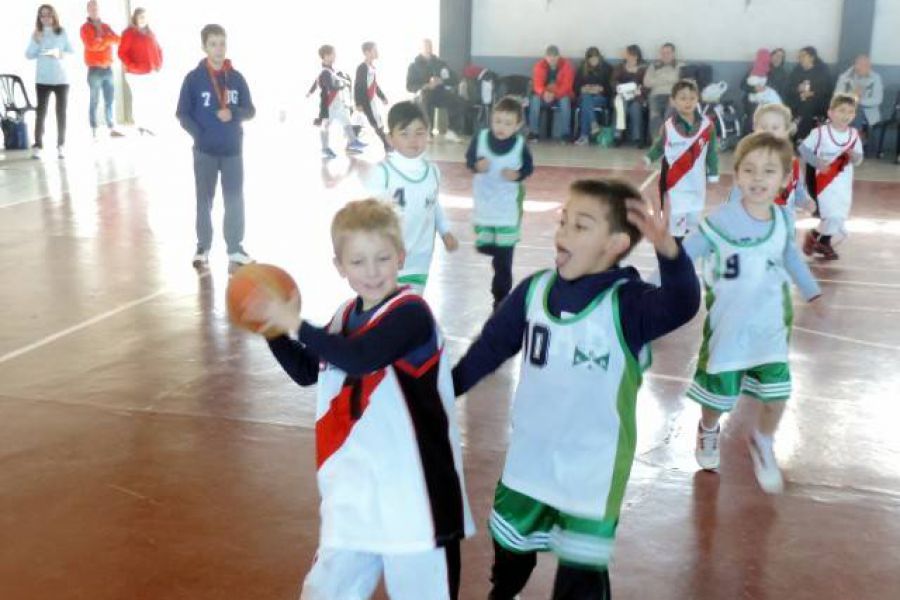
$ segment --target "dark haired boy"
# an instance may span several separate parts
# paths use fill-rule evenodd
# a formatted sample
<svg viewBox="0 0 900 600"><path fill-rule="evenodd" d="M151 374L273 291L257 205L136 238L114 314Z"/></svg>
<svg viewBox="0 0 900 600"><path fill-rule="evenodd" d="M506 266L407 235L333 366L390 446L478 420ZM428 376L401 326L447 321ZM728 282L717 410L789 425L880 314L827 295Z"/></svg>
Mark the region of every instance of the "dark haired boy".
<svg viewBox="0 0 900 600"><path fill-rule="evenodd" d="M475 173L473 180L473 194L474 204L473 217L477 251L492 258L493 276L491 286L495 309L508 294L512 287L512 267L515 245L519 240L525 190L522 181L533 173L533 160L524 138L520 132L523 124L523 108L519 101L511 97L504 97L495 104L492 111L490 129L484 129L472 138L466 154L467 167Z"/></svg>
<svg viewBox="0 0 900 600"><path fill-rule="evenodd" d="M644 369L649 365L649 342L687 323L699 309L700 289L692 263L668 231L666 214L653 211L631 184L614 181L584 180L572 184L556 235L556 269L538 272L519 284L486 323L480 335L452 371L456 395L463 394L522 348L521 374L512 409L512 428L504 470L496 491L490 525L495 550L491 599L510 600L523 588L536 563L537 551L552 551L559 559L553 598L609 598L608 566L636 446L635 404ZM617 264L643 237L655 246L660 263L661 287L643 282L635 269Z"/></svg>

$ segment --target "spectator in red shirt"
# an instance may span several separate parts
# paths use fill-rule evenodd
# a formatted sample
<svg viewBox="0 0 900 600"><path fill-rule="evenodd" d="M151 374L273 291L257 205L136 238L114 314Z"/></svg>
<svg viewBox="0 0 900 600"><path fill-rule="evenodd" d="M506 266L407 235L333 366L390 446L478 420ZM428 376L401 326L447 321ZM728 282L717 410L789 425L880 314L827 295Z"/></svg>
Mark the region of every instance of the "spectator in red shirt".
<svg viewBox="0 0 900 600"><path fill-rule="evenodd" d="M157 89L157 74L163 63L163 53L149 24L146 9L139 7L134 10L131 20L131 25L123 32L118 52L121 61L123 65L131 95L131 110L132 120L138 127L140 133L154 135L150 126L155 127L153 116L154 94Z"/></svg>
<svg viewBox="0 0 900 600"><path fill-rule="evenodd" d="M570 135L571 115L571 103L574 96L574 80L575 72L571 63L560 55L558 47L554 45L549 45L544 57L534 65L532 76L532 94L529 104L529 139L538 139L540 113L542 108L558 107L558 114L554 115L551 123L552 137L556 139L568 139Z"/></svg>
<svg viewBox="0 0 900 600"><path fill-rule="evenodd" d="M88 20L81 26L80 35L84 45L84 59L88 69L88 81L90 93L89 106L89 122L94 136L97 136L97 126L96 111L101 91L104 99L106 124L112 136L121 136L119 132L114 129L113 116L114 87L112 69L112 47L120 42L120 37L113 31L108 24L103 23L99 15L99 7L96 1L92 0L87 3Z"/></svg>

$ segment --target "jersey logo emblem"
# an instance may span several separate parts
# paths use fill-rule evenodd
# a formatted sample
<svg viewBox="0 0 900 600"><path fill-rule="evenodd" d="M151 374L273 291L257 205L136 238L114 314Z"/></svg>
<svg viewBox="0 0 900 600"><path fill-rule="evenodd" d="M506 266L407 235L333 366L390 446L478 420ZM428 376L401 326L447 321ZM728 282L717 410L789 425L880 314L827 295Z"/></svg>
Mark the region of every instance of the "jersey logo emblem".
<svg viewBox="0 0 900 600"><path fill-rule="evenodd" d="M582 350L576 346L574 352L572 366L586 366L587 370L592 370L595 366L606 371L608 370L610 354L608 352L604 355L595 355L593 351L586 351Z"/></svg>

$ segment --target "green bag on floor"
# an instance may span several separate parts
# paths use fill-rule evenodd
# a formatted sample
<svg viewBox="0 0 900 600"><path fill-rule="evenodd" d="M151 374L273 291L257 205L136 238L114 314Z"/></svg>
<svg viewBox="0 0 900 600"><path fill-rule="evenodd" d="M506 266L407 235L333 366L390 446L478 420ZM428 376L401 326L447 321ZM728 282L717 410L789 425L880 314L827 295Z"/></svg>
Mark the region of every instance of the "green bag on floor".
<svg viewBox="0 0 900 600"><path fill-rule="evenodd" d="M600 133L597 135L596 142L600 147L606 148L613 147L615 140L615 129L612 127L602 127Z"/></svg>

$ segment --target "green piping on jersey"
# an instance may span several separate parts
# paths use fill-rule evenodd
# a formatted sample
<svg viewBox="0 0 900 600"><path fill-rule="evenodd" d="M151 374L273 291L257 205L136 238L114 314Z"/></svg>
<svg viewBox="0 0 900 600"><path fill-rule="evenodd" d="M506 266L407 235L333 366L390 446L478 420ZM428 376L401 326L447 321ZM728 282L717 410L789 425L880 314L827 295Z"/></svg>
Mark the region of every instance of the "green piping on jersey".
<svg viewBox="0 0 900 600"><path fill-rule="evenodd" d="M518 192L516 200L517 204L518 212L518 219L517 226L521 225L524 209L525 187L521 181L517 182L518 188Z"/></svg>
<svg viewBox="0 0 900 600"><path fill-rule="evenodd" d="M399 276L397 280L398 284L409 284L425 286L427 282L428 274L406 274L408 275Z"/></svg>
<svg viewBox="0 0 900 600"><path fill-rule="evenodd" d="M604 514L604 520L618 519L634 459L636 444L636 402L638 391L642 382L642 370L637 360L626 343L621 327L621 323L618 294L621 283L616 283L612 289L612 313L617 337L625 358L625 363L617 394L616 403L619 420L619 430L617 436L617 447L614 461L613 474Z"/></svg>
<svg viewBox="0 0 900 600"><path fill-rule="evenodd" d="M770 238L774 232L777 224L777 213L774 206L770 206L771 225L767 233L762 237L754 240L744 241L735 240L730 237L720 230L712 223L708 217L704 221L714 233L730 244L740 247L752 247L762 244Z"/></svg>
<svg viewBox="0 0 900 600"><path fill-rule="evenodd" d="M784 324L786 329L787 341L790 342L791 332L792 332L793 314L793 307L790 284L786 282L782 284L784 319Z"/></svg>
<svg viewBox="0 0 900 600"><path fill-rule="evenodd" d="M547 282L543 300L544 313L553 323L566 325L574 323L584 318L589 315L615 286L616 284L605 290L599 294L583 309L577 314L570 317L557 317L551 314L548 304L550 290L557 277L557 273L553 272L548 282Z"/></svg>
<svg viewBox="0 0 900 600"><path fill-rule="evenodd" d="M525 310L527 314L528 308L531 304L538 282L549 272L549 269L540 271L533 276L530 282L528 291L526 296L525 305Z"/></svg>
<svg viewBox="0 0 900 600"><path fill-rule="evenodd" d="M708 366L709 356L709 344L712 334L712 330L710 316L711 309L715 301L715 294L712 286L705 286L705 302L707 313L703 323L702 336L702 341L698 357L697 368L706 372Z"/></svg>
<svg viewBox="0 0 900 600"><path fill-rule="evenodd" d="M426 166L425 172L421 178L417 180L413 179L409 177L401 171L393 164L389 158L383 161L402 178L407 181L411 183L420 183L424 181L432 171L432 166L428 161L424 161Z"/></svg>

